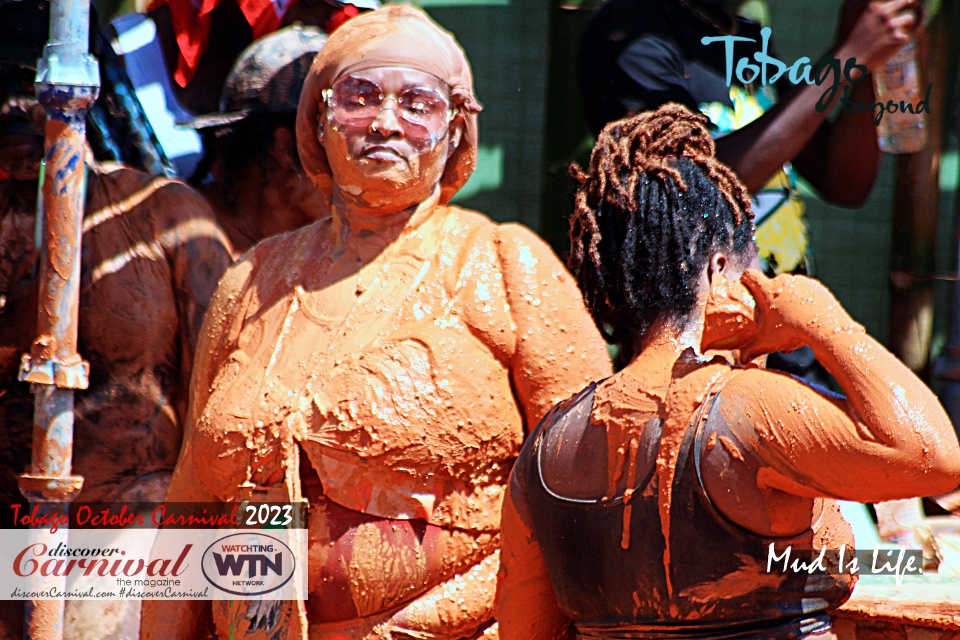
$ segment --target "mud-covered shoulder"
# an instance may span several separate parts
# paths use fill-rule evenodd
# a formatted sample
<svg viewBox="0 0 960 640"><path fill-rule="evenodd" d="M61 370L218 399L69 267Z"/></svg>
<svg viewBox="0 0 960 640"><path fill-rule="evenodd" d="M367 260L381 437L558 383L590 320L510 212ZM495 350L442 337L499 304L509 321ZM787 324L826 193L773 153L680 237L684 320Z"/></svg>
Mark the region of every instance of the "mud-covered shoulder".
<svg viewBox="0 0 960 640"><path fill-rule="evenodd" d="M256 299L265 304L273 303L275 297L287 295L303 276L304 270L318 262L320 253L324 250L324 239L329 232L331 220L328 218L288 232L263 239L241 255L231 269L238 272L234 279L239 279L239 272L246 274L248 287L255 287L257 292Z"/></svg>
<svg viewBox="0 0 960 640"><path fill-rule="evenodd" d="M126 214L147 209L151 215L143 218L160 228L195 218L214 220L213 212L201 194L182 181L162 176L153 176L131 168L111 163L106 163L91 168L90 190L92 207L88 206L85 218L97 218L106 215ZM110 211L102 210L105 205Z"/></svg>

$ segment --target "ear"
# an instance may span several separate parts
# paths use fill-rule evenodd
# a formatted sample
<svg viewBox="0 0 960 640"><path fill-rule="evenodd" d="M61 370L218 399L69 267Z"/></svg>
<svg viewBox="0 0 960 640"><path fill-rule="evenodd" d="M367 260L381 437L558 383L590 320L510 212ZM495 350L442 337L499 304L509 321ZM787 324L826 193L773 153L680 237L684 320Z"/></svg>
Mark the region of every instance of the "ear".
<svg viewBox="0 0 960 640"><path fill-rule="evenodd" d="M708 276L717 273L728 278L731 262L724 252L716 252L711 257L708 264Z"/></svg>
<svg viewBox="0 0 960 640"><path fill-rule="evenodd" d="M715 252L711 257L707 265L707 274L708 278L714 273L721 275L729 280L739 280L745 269L752 268L760 270L759 257L754 249L750 254L741 256L737 254L724 251Z"/></svg>
<svg viewBox="0 0 960 640"><path fill-rule="evenodd" d="M462 138L464 123L462 118L458 117L449 124L447 160L449 160L458 148Z"/></svg>

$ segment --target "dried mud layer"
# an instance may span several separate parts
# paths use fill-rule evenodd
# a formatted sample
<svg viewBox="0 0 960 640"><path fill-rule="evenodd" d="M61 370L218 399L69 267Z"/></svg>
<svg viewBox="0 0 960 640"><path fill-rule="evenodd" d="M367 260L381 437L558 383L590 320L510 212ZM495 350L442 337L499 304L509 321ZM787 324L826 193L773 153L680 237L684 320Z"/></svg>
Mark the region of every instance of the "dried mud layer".
<svg viewBox="0 0 960 640"><path fill-rule="evenodd" d="M857 585L852 596L834 615L834 628L839 640L960 640L960 580L954 577L935 576L918 578L905 578L899 585L891 578L875 579L864 575Z"/></svg>

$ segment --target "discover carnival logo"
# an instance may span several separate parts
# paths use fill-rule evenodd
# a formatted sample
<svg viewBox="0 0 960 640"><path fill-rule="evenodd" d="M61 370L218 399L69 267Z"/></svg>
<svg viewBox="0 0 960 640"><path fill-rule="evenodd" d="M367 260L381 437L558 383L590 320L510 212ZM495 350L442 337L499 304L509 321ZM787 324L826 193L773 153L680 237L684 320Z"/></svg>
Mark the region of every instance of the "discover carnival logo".
<svg viewBox="0 0 960 640"><path fill-rule="evenodd" d="M17 600L66 598L85 600L147 599L208 600L292 600L304 597L307 591L307 531L301 528L241 529L157 529L124 527L115 529L61 529L52 534L48 528L26 529L0 529L0 598Z"/></svg>
<svg viewBox="0 0 960 640"><path fill-rule="evenodd" d="M296 569L296 558L291 548L277 538L260 533L246 532L234 534L218 539L205 550L202 557L201 566L204 577L216 588L229 594L245 596L260 596L280 589L293 577Z"/></svg>

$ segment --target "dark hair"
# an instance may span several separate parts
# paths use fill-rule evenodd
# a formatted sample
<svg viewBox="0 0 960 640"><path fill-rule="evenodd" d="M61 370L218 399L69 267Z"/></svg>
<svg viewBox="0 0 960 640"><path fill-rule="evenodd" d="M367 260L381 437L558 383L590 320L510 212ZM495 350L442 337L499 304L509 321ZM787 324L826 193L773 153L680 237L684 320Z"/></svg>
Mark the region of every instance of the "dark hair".
<svg viewBox="0 0 960 640"><path fill-rule="evenodd" d="M646 112L610 123L602 130L591 155L588 173L573 164L570 172L580 183L571 222L571 252L568 263L577 280L593 318L608 342L621 346L621 359L631 357L633 347L658 320L684 321L697 305L697 284L703 268L715 250L725 249L744 259L752 254L754 228L748 193L733 171L714 157L715 147L704 118L673 102L653 112Z"/></svg>
<svg viewBox="0 0 960 640"><path fill-rule="evenodd" d="M202 184L214 159L220 162L226 194L230 194L234 192L241 171L249 162L259 162L261 166L260 175L264 185L268 182L272 165L267 154L273 143L275 130L282 127L288 129L292 135L295 130L296 111L287 113L254 113L239 121L221 127L205 129L203 134L205 152L203 160L190 181L196 185ZM294 144L293 152L296 156L297 150Z"/></svg>

